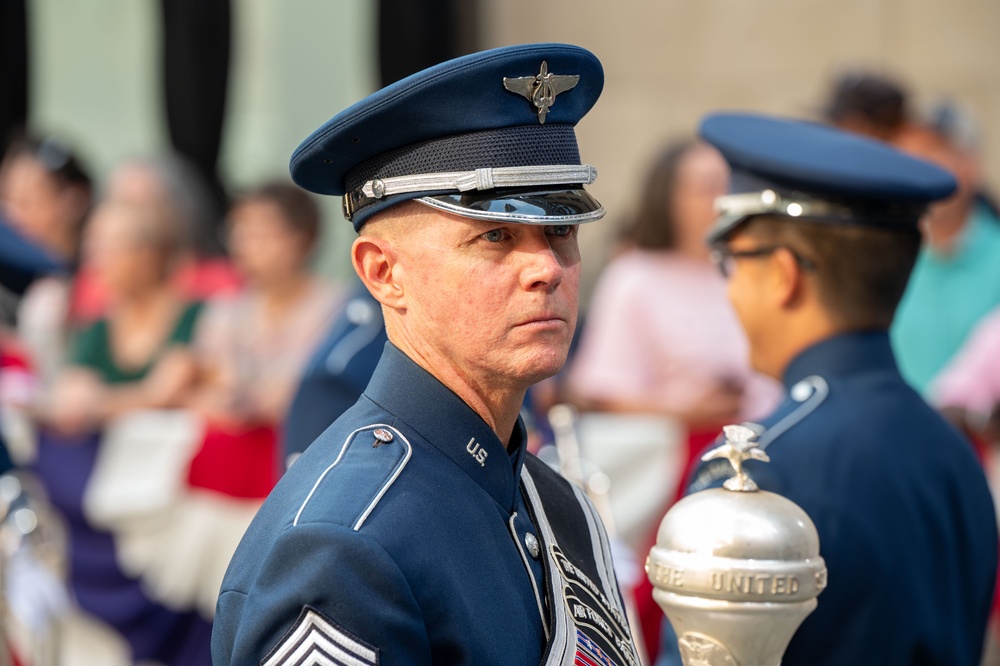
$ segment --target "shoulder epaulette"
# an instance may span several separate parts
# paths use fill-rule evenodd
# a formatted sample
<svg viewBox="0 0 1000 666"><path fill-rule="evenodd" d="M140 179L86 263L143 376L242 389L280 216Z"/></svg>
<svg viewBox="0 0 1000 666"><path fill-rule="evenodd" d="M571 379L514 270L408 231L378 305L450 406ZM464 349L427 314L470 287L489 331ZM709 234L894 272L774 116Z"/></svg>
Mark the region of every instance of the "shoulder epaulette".
<svg viewBox="0 0 1000 666"><path fill-rule="evenodd" d="M330 522L352 527L355 531L359 530L378 503L402 472L412 454L412 445L400 431L386 424L371 424L355 430L347 436L335 460L322 470L295 516L293 526L305 522Z"/></svg>

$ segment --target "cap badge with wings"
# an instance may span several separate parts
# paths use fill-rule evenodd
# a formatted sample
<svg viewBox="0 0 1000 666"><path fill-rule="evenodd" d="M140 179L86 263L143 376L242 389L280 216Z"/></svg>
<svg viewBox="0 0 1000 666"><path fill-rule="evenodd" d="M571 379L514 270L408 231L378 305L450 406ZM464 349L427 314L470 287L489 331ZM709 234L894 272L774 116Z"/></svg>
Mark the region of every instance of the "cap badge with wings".
<svg viewBox="0 0 1000 666"><path fill-rule="evenodd" d="M503 77L503 85L509 91L521 95L533 103L538 110L538 119L540 124L544 124L550 108L554 105L557 95L571 89L576 86L579 80L579 75L560 75L548 73L547 61L542 61L539 75L523 77Z"/></svg>

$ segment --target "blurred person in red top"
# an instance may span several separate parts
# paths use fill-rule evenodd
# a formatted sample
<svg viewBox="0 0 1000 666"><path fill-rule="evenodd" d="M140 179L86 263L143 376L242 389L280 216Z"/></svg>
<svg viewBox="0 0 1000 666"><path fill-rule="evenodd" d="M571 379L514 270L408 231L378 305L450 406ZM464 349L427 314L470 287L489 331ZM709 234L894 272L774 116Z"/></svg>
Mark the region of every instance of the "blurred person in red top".
<svg viewBox="0 0 1000 666"><path fill-rule="evenodd" d="M322 336L343 296L337 288L312 274L309 263L320 229L319 209L309 193L289 183L269 181L237 197L227 221L230 255L247 286L236 295L210 300L195 336L201 380L189 403L208 419L205 443L191 465L189 483L239 497L265 497L280 473L276 426L283 420L306 362Z"/></svg>

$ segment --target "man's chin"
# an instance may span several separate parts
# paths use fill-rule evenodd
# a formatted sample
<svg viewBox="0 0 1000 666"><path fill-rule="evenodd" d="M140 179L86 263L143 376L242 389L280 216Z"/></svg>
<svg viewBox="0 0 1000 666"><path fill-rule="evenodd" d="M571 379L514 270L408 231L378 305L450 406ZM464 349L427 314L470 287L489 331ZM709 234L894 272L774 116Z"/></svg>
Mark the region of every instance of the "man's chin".
<svg viewBox="0 0 1000 666"><path fill-rule="evenodd" d="M568 348L558 347L543 347L528 356L520 366L522 381L527 385L534 384L556 375L565 365L568 354Z"/></svg>

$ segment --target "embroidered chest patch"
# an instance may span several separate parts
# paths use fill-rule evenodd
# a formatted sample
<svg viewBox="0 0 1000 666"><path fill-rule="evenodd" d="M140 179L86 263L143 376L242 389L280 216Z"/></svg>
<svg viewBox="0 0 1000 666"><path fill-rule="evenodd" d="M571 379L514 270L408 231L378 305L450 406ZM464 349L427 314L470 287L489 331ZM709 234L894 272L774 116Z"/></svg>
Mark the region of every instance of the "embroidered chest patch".
<svg viewBox="0 0 1000 666"><path fill-rule="evenodd" d="M639 660L634 650L626 620L596 584L579 568L568 559L557 545L552 545L552 554L565 583L563 595L576 630L577 646L574 664L580 666L638 666Z"/></svg>

